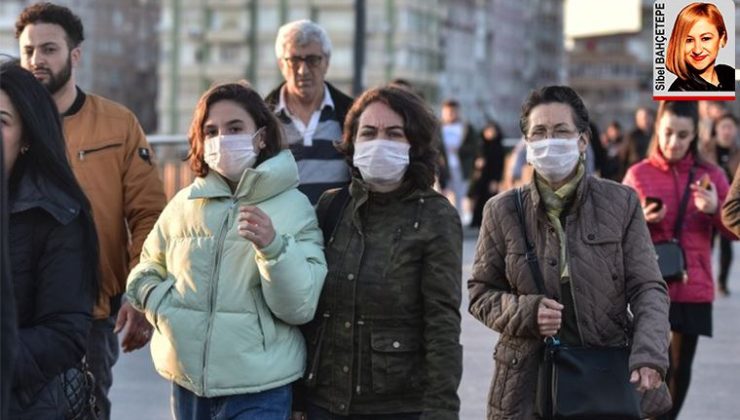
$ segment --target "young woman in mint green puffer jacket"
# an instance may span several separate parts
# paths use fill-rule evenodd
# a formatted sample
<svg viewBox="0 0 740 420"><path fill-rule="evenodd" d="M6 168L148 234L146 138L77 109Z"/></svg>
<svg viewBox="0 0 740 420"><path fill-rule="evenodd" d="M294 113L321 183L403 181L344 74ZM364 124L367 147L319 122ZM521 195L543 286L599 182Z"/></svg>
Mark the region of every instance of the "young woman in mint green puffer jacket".
<svg viewBox="0 0 740 420"><path fill-rule="evenodd" d="M322 238L313 209L306 197L296 189L298 182L297 166L289 150L282 150L280 125L256 92L240 83L215 86L200 99L189 134L191 166L197 176L192 184L178 193L167 206L144 244L140 262L128 277L127 298L144 313L154 327L152 354L157 371L173 383L173 411L177 419L210 419L211 412L219 412L228 419L285 418L290 414L291 383L302 376L306 357L304 341L297 327L313 318L326 272Z"/></svg>

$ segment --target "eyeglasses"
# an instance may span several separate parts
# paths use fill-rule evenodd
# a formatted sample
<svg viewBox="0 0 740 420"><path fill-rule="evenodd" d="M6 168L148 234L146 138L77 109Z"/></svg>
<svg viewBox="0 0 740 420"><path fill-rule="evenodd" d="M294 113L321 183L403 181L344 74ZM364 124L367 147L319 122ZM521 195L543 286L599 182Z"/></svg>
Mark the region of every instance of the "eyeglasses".
<svg viewBox="0 0 740 420"><path fill-rule="evenodd" d="M323 60L323 56L319 55L309 55L305 56L294 56L284 57L283 59L288 63L290 67L295 68L299 68L302 62L305 62L309 68L314 68L318 66Z"/></svg>
<svg viewBox="0 0 740 420"><path fill-rule="evenodd" d="M542 140L547 138L564 139L570 139L576 137L579 133L575 131L569 129L563 128L558 128L549 132L543 127L541 128L537 128L531 133L527 136L527 140L531 141L535 141Z"/></svg>

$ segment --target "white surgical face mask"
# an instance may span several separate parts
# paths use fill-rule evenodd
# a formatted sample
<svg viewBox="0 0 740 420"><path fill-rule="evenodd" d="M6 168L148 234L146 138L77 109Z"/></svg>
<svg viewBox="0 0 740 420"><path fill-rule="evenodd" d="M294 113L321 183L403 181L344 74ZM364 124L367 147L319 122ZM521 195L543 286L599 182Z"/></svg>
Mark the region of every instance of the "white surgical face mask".
<svg viewBox="0 0 740 420"><path fill-rule="evenodd" d="M382 187L394 186L400 183L404 175L409 164L409 153L410 145L404 142L400 142L382 139L378 139L355 143L354 148L353 162L360 172L364 181L372 186L379 187L378 190L386 190Z"/></svg>
<svg viewBox="0 0 740 420"><path fill-rule="evenodd" d="M205 140L204 145L204 159L210 169L214 170L226 178L234 182L239 182L245 170L252 167L256 161L257 157L259 151L254 149L253 139L262 130L260 129L253 134L222 135L211 137Z"/></svg>
<svg viewBox="0 0 740 420"><path fill-rule="evenodd" d="M527 141L527 161L534 166L536 172L550 182L559 182L565 179L574 169L579 159L580 154L579 145L579 137L569 139L560 139L550 138L534 141Z"/></svg>

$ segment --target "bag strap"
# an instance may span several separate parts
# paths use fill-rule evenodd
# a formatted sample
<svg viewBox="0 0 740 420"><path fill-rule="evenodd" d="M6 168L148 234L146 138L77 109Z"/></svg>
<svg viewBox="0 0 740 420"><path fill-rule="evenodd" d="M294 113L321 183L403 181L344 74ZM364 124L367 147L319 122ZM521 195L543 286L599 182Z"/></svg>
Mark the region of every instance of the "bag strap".
<svg viewBox="0 0 740 420"><path fill-rule="evenodd" d="M676 220L673 231L673 237L677 242L680 238L681 228L685 214L688 203L691 183L692 183L695 172L696 166L696 161L692 166L689 172L688 180L686 185L679 209L678 217Z"/></svg>
<svg viewBox="0 0 740 420"><path fill-rule="evenodd" d="M515 203L521 231L523 237L526 245L526 258L535 282L540 293L547 296L544 284L543 276L538 264L538 259L533 245L530 241L527 235L523 207L523 203L521 187L517 187L516 190Z"/></svg>
<svg viewBox="0 0 740 420"><path fill-rule="evenodd" d="M344 208L347 206L350 197L349 190L349 186L345 185L336 192L333 196L325 211L319 216L319 224L323 233L325 243L328 243L333 236Z"/></svg>

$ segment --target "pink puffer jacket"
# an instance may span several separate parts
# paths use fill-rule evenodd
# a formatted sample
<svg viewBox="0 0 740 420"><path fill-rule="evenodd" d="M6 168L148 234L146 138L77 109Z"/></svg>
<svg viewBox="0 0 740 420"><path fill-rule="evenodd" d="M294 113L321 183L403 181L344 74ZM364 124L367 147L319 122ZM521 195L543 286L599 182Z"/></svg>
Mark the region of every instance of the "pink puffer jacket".
<svg viewBox="0 0 740 420"><path fill-rule="evenodd" d="M685 253L688 270L688 279L687 283L675 282L669 284L669 294L672 302L710 302L714 300L714 286L711 261L711 252L712 232L715 228L729 238L738 239L723 226L721 219L721 207L728 193L729 185L725 175L719 167L710 163L700 162L696 168L693 180L699 180L706 173L717 188L718 198L717 210L712 215L701 212L696 208L691 192L681 230L680 243ZM643 204L646 197L656 197L661 199L667 210L665 218L660 223L647 223L653 242L667 241L673 237L673 229L691 168L694 163L694 157L690 152L680 161L670 164L660 152L656 151L646 159L630 167L623 182L636 190L640 199Z"/></svg>

